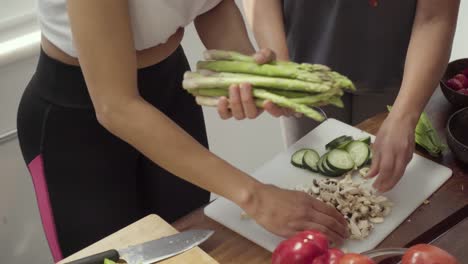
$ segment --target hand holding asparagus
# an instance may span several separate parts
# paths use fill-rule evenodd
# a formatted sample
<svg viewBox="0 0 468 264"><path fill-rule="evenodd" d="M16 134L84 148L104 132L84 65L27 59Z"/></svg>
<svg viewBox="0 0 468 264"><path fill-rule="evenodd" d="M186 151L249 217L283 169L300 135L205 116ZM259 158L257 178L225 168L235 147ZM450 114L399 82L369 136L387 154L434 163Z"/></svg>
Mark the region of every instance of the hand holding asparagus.
<svg viewBox="0 0 468 264"><path fill-rule="evenodd" d="M277 105L297 112L317 121L322 121L326 118L319 112L312 108L329 104L339 107L344 107L341 98L343 90L354 91L355 87L349 79L323 65L315 64L287 62L274 60L260 65L257 58L230 51L214 50L209 50L204 53L205 61L198 61L197 66L198 72L187 72L184 76L183 87L190 93L195 96L198 104L206 106L216 106L221 98L229 96L229 87L234 84L242 84L247 83L251 84L255 105L260 108L265 107L265 102L270 101Z"/></svg>

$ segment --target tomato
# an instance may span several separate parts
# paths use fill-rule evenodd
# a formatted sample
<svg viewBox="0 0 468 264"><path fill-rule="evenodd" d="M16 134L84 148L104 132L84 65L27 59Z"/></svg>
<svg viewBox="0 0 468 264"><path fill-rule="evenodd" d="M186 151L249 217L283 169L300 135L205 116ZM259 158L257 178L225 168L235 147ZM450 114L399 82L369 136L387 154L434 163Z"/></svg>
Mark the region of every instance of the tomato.
<svg viewBox="0 0 468 264"><path fill-rule="evenodd" d="M308 239L308 240L313 242L314 243L320 248L324 250L326 252L328 249L328 238L322 233L318 231L312 230L308 230L299 233L295 235L295 237L299 237L304 239Z"/></svg>
<svg viewBox="0 0 468 264"><path fill-rule="evenodd" d="M358 254L352 253L348 253L350 254L346 254L340 258L338 264L375 264L375 262L369 258L365 256Z"/></svg>
<svg viewBox="0 0 468 264"><path fill-rule="evenodd" d="M309 240L298 237L293 237L280 243L273 253L272 260L272 264L310 264L317 257L322 255L328 252Z"/></svg>
<svg viewBox="0 0 468 264"><path fill-rule="evenodd" d="M328 254L328 264L339 264L339 260L345 255L342 251L338 249L332 248L333 249L329 249Z"/></svg>
<svg viewBox="0 0 468 264"><path fill-rule="evenodd" d="M374 7L377 7L378 5L378 0L369 0L369 4Z"/></svg>
<svg viewBox="0 0 468 264"><path fill-rule="evenodd" d="M339 261L344 254L341 250L334 248L332 248L328 250L328 252L321 256L316 258L312 263L313 264L339 264Z"/></svg>
<svg viewBox="0 0 468 264"><path fill-rule="evenodd" d="M325 235L317 231L311 230L302 232L288 239L281 242L277 247L273 253L272 260L272 264L311 264L318 257L326 254L328 250L328 240Z"/></svg>
<svg viewBox="0 0 468 264"><path fill-rule="evenodd" d="M431 245L423 244L419 244L409 248L405 253L402 260L402 264L459 264L459 262L451 255L447 252L437 247Z"/></svg>

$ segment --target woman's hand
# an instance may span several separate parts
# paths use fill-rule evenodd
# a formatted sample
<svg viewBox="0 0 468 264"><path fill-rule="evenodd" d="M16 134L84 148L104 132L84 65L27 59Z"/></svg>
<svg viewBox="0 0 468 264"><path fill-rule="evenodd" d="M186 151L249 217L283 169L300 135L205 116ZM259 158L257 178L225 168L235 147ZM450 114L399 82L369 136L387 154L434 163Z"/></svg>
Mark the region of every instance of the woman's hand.
<svg viewBox="0 0 468 264"><path fill-rule="evenodd" d="M265 110L275 117L284 116L291 116L294 112L289 109L280 107L268 100L263 103L262 108L264 109L259 109L256 105L252 93L252 89L251 84L245 83L238 85L237 84L229 86L229 98L221 97L218 104L218 113L222 119L228 119L232 117L238 120L242 120L246 118L253 119L257 117ZM262 49L253 55L255 61L259 64L267 63L275 60L275 53L269 49Z"/></svg>
<svg viewBox="0 0 468 264"><path fill-rule="evenodd" d="M330 240L339 246L348 235L347 222L339 212L333 208L303 192L286 190L270 185L262 184L256 191L249 203L243 208L249 216L253 218L259 224L269 231L283 237L290 237L301 231L315 229L325 234Z"/></svg>
<svg viewBox="0 0 468 264"><path fill-rule="evenodd" d="M386 192L393 188L398 182L404 173L407 165L412 158L414 150L414 137L416 122L407 118L398 116L391 113L385 120L382 125L377 134L375 143L373 145L373 158L371 168L368 174L368 177L374 177L378 175L378 177L374 184L374 187L381 192Z"/></svg>

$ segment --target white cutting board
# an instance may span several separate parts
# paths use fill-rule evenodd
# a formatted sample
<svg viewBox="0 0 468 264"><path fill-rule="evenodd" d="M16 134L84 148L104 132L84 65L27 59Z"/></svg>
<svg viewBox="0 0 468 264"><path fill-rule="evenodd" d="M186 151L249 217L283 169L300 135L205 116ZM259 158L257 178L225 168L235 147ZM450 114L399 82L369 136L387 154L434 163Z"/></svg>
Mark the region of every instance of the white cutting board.
<svg viewBox="0 0 468 264"><path fill-rule="evenodd" d="M342 247L350 252L361 252L373 249L395 229L436 190L451 177L452 171L448 168L440 165L419 155L415 154L409 164L403 177L395 188L384 194L395 204L392 213L386 217L385 222L381 224L377 224L369 237L363 241L351 240L346 241ZM334 119L328 119L321 124L285 151L278 154L271 160L256 170L252 175L262 182L285 188L292 189L301 184L310 184L313 178L323 178L318 174L312 173L295 167L290 164L290 157L297 150L304 147L316 149L321 154L325 153L324 145L338 136L347 135L357 138L363 137L369 134L356 128ZM242 211L237 205L224 198L220 197L205 208L204 214L268 250L272 252L283 239L267 231L252 220L241 219L240 215ZM372 141L376 138L372 135Z"/></svg>

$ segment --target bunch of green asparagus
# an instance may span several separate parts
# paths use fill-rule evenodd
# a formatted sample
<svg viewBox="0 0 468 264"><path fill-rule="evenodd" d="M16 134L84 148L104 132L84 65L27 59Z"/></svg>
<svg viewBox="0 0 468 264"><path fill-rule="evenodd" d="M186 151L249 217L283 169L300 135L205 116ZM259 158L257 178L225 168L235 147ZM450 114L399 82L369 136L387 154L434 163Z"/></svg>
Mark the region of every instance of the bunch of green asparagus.
<svg viewBox="0 0 468 264"><path fill-rule="evenodd" d="M229 95L228 87L233 84L249 83L253 86L252 92L256 105L261 108L266 100L271 101L277 105L293 110L317 121L323 121L325 118L322 113L313 108L328 105L333 105L337 107L344 107L341 98L345 90L354 91L355 87L349 79L324 65L281 61L274 61L267 64L257 64L253 57L230 51L216 50L209 50L204 52L205 61L198 61L197 66L197 72L186 72L184 76L183 87L196 98L197 104L205 106L216 106L220 97Z"/></svg>

